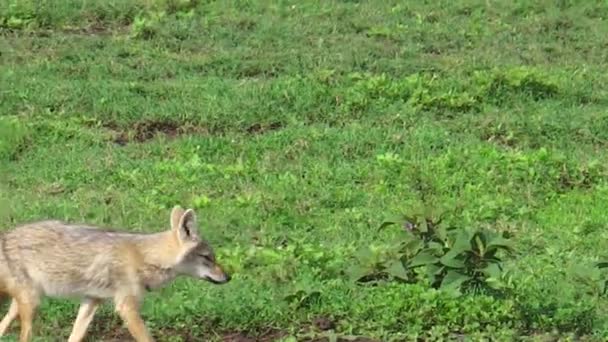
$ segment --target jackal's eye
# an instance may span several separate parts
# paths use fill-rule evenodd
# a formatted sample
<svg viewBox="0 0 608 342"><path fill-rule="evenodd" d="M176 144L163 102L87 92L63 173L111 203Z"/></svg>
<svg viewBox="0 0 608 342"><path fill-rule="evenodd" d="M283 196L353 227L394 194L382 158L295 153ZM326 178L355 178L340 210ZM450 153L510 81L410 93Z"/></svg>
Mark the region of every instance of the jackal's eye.
<svg viewBox="0 0 608 342"><path fill-rule="evenodd" d="M205 254L199 254L198 256L208 262L213 262L214 260L213 261L213 256Z"/></svg>

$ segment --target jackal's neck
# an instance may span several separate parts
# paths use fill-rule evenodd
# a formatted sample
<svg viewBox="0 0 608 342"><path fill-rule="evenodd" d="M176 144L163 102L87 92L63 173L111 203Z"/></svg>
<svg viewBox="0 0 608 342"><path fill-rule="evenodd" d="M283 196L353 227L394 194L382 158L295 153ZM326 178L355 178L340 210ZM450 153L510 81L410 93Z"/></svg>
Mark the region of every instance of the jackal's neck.
<svg viewBox="0 0 608 342"><path fill-rule="evenodd" d="M177 273L171 268L161 268L154 265L146 264L140 270L139 274L142 285L145 289L149 291L163 286L177 277Z"/></svg>
<svg viewBox="0 0 608 342"><path fill-rule="evenodd" d="M140 238L136 243L142 258L142 263L140 269L140 276L145 285L154 288L161 286L175 278L176 274L174 267L179 257L180 249L179 245L173 233L169 231L147 235Z"/></svg>
<svg viewBox="0 0 608 342"><path fill-rule="evenodd" d="M143 262L152 266L156 266L162 268L172 268L175 264L179 257L180 249L179 245L172 232L163 232L142 236L136 243L139 251L143 258Z"/></svg>

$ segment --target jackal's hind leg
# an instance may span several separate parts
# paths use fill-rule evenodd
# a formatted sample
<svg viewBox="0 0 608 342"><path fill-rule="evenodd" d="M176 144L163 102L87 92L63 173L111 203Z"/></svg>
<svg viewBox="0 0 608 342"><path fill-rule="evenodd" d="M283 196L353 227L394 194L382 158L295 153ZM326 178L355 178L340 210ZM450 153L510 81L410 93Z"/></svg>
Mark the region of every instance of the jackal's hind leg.
<svg viewBox="0 0 608 342"><path fill-rule="evenodd" d="M68 342L79 342L83 340L87 332L89 326L101 301L102 300L91 298L85 298L81 303L76 319L74 323L72 331L69 337Z"/></svg>
<svg viewBox="0 0 608 342"><path fill-rule="evenodd" d="M32 325L36 312L39 302L39 297L33 292L24 291L20 293L16 299L21 326L20 337L19 342L29 342L32 338Z"/></svg>

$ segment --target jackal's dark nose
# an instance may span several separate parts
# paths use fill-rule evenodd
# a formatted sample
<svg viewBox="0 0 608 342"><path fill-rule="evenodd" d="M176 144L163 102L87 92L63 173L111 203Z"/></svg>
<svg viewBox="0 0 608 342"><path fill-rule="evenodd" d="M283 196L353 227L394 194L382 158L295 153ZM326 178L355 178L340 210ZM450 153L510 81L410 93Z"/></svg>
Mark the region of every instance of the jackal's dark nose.
<svg viewBox="0 0 608 342"><path fill-rule="evenodd" d="M225 278L225 282L223 283L226 283L230 281L231 279L231 275L226 273Z"/></svg>

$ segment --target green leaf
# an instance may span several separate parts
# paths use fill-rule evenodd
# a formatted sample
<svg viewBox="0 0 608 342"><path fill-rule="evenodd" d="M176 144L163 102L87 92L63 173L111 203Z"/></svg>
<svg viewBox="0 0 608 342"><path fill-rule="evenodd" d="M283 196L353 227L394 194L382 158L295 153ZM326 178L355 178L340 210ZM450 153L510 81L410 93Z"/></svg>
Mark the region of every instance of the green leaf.
<svg viewBox="0 0 608 342"><path fill-rule="evenodd" d="M491 263L485 267L482 271L486 276L490 278L494 278L498 279L499 278L502 271L501 270L499 265L495 263Z"/></svg>
<svg viewBox="0 0 608 342"><path fill-rule="evenodd" d="M457 257L461 254L450 253L451 251L447 253L442 257L441 256L440 262L444 265L451 268L456 268L460 269L465 267L465 264L463 260L457 259Z"/></svg>
<svg viewBox="0 0 608 342"><path fill-rule="evenodd" d="M417 223L417 222L416 218L411 216L405 215L403 215L403 219L404 223L410 223L410 224L415 226Z"/></svg>
<svg viewBox="0 0 608 342"><path fill-rule="evenodd" d="M397 225L401 226L405 224L407 222L411 222L409 217L406 216L402 214L395 214L389 216L385 218L382 224L380 225L379 230L381 230L391 225Z"/></svg>
<svg viewBox="0 0 608 342"><path fill-rule="evenodd" d="M444 267L440 265L433 264L430 264L426 265L426 273L432 283L435 283L438 277L444 269Z"/></svg>
<svg viewBox="0 0 608 342"><path fill-rule="evenodd" d="M427 268L427 273L432 274L438 274L444 270L444 268L442 265L438 264L429 264L425 267Z"/></svg>
<svg viewBox="0 0 608 342"><path fill-rule="evenodd" d="M306 292L303 290L298 290L296 291L291 293L285 296L284 295L284 300L291 302L295 301L299 301L306 296Z"/></svg>
<svg viewBox="0 0 608 342"><path fill-rule="evenodd" d="M459 254L467 250L471 250L471 238L470 233L466 230L462 230L458 231L455 241L450 250L454 250L455 252L453 253Z"/></svg>
<svg viewBox="0 0 608 342"><path fill-rule="evenodd" d="M485 255L485 246L481 238L480 234L475 234L475 236L474 240L478 251L479 251L479 255L481 256Z"/></svg>
<svg viewBox="0 0 608 342"><path fill-rule="evenodd" d="M438 252L442 252L444 248L445 247L441 244L437 242L432 241L428 243L427 249L432 250Z"/></svg>
<svg viewBox="0 0 608 342"><path fill-rule="evenodd" d="M386 270L391 276L404 280L408 280L409 278L407 270L406 270L401 261L395 261L390 264L390 265Z"/></svg>
<svg viewBox="0 0 608 342"><path fill-rule="evenodd" d="M447 232L446 228L442 225L437 225L435 229L436 234L439 239L444 242L446 241L447 237Z"/></svg>
<svg viewBox="0 0 608 342"><path fill-rule="evenodd" d="M416 255L419 251L423 246L423 241L417 238L415 238L403 244L402 250L407 254L412 255Z"/></svg>
<svg viewBox="0 0 608 342"><path fill-rule="evenodd" d="M508 251L512 251L514 249L512 241L509 240L499 235L492 237L488 242L486 247L488 250L493 249L503 249Z"/></svg>
<svg viewBox="0 0 608 342"><path fill-rule="evenodd" d="M599 280L602 276L602 271L589 265L585 264L578 264L574 263L576 264L571 264L568 270L572 277L577 279L578 281L586 283Z"/></svg>
<svg viewBox="0 0 608 342"><path fill-rule="evenodd" d="M436 263L439 259L429 251L425 250L423 250L418 254L410 260L409 267L414 267L431 264Z"/></svg>
<svg viewBox="0 0 608 342"><path fill-rule="evenodd" d="M464 252L470 249L470 242L467 234L459 234L454 244L450 250L446 254L442 256L441 261L444 265L452 267L453 266L448 265L453 260L454 260ZM461 267L454 266L456 269Z"/></svg>
<svg viewBox="0 0 608 342"><path fill-rule="evenodd" d="M420 226L418 228L419 231L423 233L427 233L428 231L428 225L426 219L423 218L421 221Z"/></svg>
<svg viewBox="0 0 608 342"><path fill-rule="evenodd" d="M369 275L373 273L373 270L368 267L365 267L361 265L353 265L348 269L347 273L352 282L353 281L356 282Z"/></svg>
<svg viewBox="0 0 608 342"><path fill-rule="evenodd" d="M490 277L485 280L485 284L492 289L497 290L499 290L503 288L504 286L503 282L498 279L499 278Z"/></svg>
<svg viewBox="0 0 608 342"><path fill-rule="evenodd" d="M374 252L367 246L361 248L356 251L356 258L361 262L368 263L375 260L376 256Z"/></svg>
<svg viewBox="0 0 608 342"><path fill-rule="evenodd" d="M449 270L446 274L441 283L440 288L450 291L460 288L463 283L471 279L471 277L454 270Z"/></svg>

